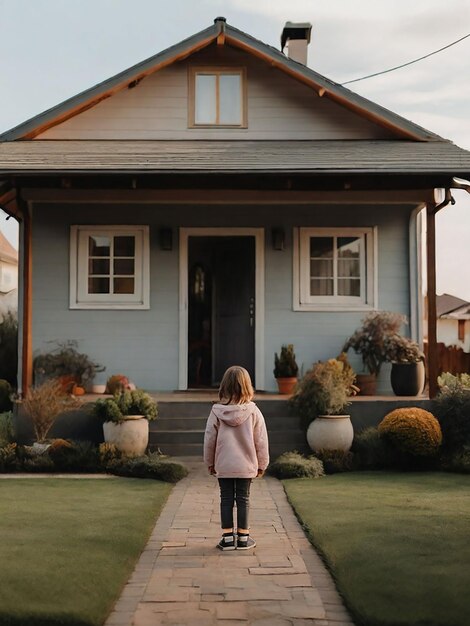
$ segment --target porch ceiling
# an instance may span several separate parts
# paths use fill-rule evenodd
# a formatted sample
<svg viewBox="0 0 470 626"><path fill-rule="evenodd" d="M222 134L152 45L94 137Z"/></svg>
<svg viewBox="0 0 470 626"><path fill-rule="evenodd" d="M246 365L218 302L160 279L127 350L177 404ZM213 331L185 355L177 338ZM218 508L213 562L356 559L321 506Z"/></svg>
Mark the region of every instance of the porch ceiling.
<svg viewBox="0 0 470 626"><path fill-rule="evenodd" d="M422 142L396 141L118 141L35 141L0 142L0 175L84 173L232 173L341 174L453 175L466 178L470 177L470 153L447 141Z"/></svg>

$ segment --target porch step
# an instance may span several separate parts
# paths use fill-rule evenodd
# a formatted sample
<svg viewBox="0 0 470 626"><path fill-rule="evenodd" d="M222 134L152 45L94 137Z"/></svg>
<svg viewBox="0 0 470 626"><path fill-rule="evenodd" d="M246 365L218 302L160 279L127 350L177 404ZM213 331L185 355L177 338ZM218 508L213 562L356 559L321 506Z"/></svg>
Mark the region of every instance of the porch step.
<svg viewBox="0 0 470 626"><path fill-rule="evenodd" d="M213 402L203 399L194 401L178 400L169 402L161 400L158 405L159 418L150 424L149 443L150 449L158 449L165 454L173 456L183 455L192 456L202 456L204 435L207 418L211 410ZM264 415L268 431L270 446L270 454L273 459L286 450L308 451L305 435L300 427L298 418L290 414L287 400L267 400L259 399L256 403Z"/></svg>

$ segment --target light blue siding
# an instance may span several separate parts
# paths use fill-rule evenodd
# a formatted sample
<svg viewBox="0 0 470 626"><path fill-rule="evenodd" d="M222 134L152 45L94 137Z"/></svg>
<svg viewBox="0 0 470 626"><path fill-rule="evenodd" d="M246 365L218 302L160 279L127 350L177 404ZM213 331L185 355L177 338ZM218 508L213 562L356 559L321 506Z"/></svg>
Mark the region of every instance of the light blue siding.
<svg viewBox="0 0 470 626"><path fill-rule="evenodd" d="M410 205L369 206L323 205L283 207L251 206L229 207L126 205L51 205L39 204L34 206L33 249L33 341L35 350L51 348L50 341L76 339L80 349L107 367L99 382L114 373L125 373L140 386L152 390L170 390L178 388L178 296L179 282L178 227L238 226L266 228L265 269L265 351L266 390L275 390L275 383L272 373L274 352L284 343L294 343L299 363L304 371L315 361L337 355L346 339L359 324L365 312L318 312L292 311L293 256L292 233L295 226L378 226L378 308L410 314L408 244ZM150 279L151 289L150 310L69 310L69 232L72 224L148 224L150 228ZM158 245L158 229L164 226L173 228L173 251L162 251ZM271 227L283 227L286 233L286 247L284 251L271 250ZM386 367L378 390L390 393ZM358 358L351 356L352 363L360 370Z"/></svg>

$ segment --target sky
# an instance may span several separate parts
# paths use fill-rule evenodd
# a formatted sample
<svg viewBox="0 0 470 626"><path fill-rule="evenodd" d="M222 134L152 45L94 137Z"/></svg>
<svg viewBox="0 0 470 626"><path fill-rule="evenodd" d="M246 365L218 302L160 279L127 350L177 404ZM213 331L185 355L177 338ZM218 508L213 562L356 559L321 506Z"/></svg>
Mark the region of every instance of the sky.
<svg viewBox="0 0 470 626"><path fill-rule="evenodd" d="M470 1L464 0L332 0L323 3L304 0L176 0L166 3L161 0L0 0L0 22L3 26L0 41L0 133L50 107L209 26L217 16L224 16L230 24L277 48L285 21L310 21L313 25L308 64L312 69L340 83L393 67L434 51L470 33ZM470 37L455 46L409 67L347 86L353 90L470 151L470 42ZM463 191L455 191L456 206L447 207L437 215L437 293L447 292L470 301L470 195ZM0 219L0 228L16 246L17 228L13 218L6 223L3 215Z"/></svg>

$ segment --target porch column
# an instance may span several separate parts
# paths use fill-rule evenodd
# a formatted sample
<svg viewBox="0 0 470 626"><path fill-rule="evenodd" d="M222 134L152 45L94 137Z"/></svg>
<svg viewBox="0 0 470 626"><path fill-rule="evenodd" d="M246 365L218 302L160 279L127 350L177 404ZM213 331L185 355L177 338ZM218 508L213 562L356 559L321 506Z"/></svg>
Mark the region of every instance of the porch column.
<svg viewBox="0 0 470 626"><path fill-rule="evenodd" d="M427 311L428 327L427 331L428 339L428 370L429 392L430 398L434 398L438 392L438 387L437 378L439 374L438 367L437 340L436 292L436 259L435 236L435 221L436 207L431 204L427 204L426 245L427 279Z"/></svg>
<svg viewBox="0 0 470 626"><path fill-rule="evenodd" d="M23 236L22 240L23 248L23 266L22 270L23 278L22 345L22 373L21 388L24 396L33 382L33 366L32 343L32 217L28 206L25 206L23 212Z"/></svg>

